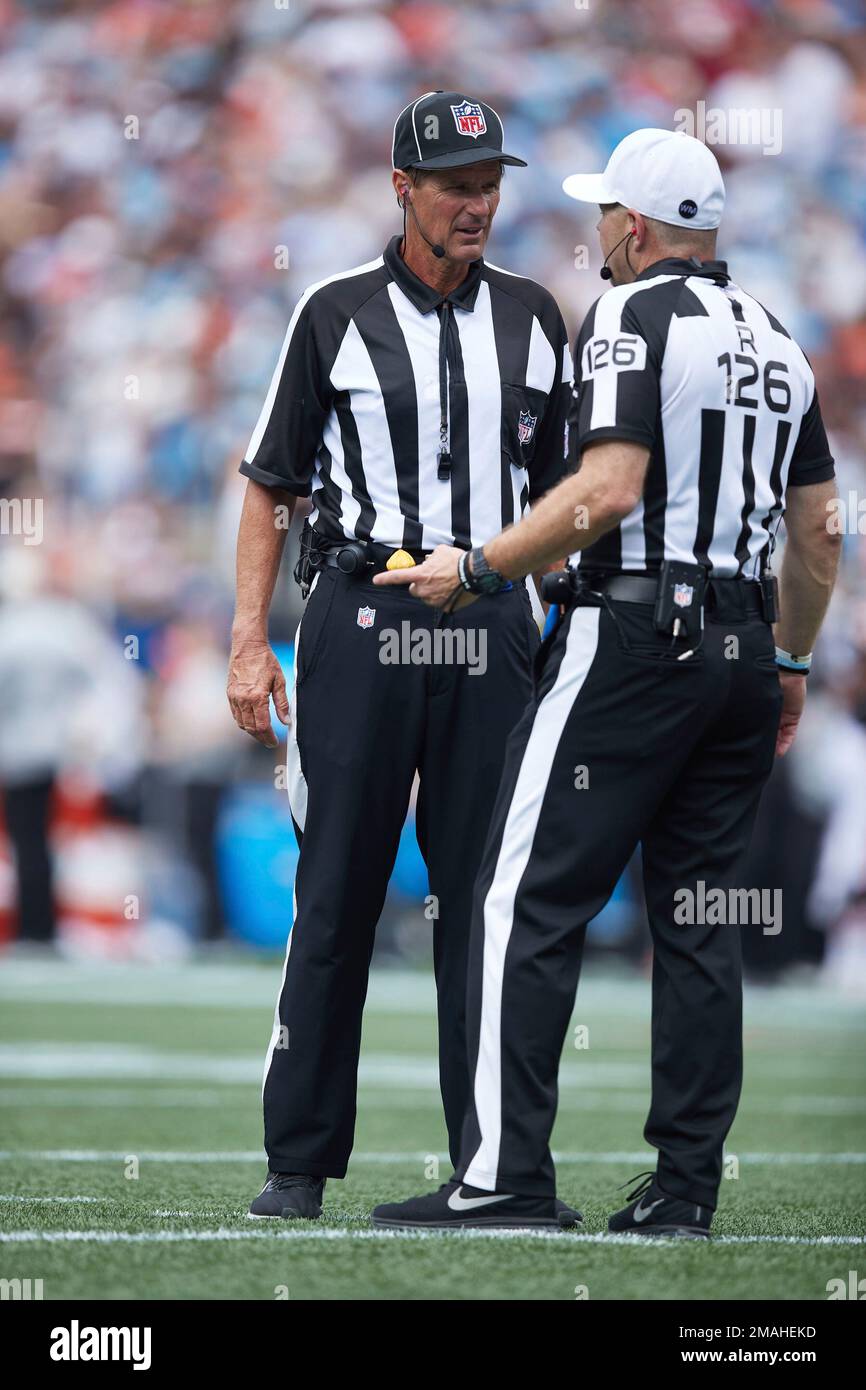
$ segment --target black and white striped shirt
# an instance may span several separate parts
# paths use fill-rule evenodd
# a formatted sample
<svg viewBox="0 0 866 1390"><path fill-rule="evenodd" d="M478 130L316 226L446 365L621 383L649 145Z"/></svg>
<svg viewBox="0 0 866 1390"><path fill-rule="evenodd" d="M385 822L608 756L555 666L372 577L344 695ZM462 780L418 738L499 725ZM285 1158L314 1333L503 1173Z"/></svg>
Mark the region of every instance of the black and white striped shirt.
<svg viewBox="0 0 866 1390"><path fill-rule="evenodd" d="M765 550L783 512L786 487L830 480L834 471L811 369L803 352L773 315L729 279L725 263L669 258L645 269L632 284L615 287L603 294L588 313L575 347L575 394L569 420L571 459L592 441L618 438L644 444L651 450L643 499L621 524L573 559L581 568L603 571L654 572L664 559L704 564L714 577L756 576Z"/></svg>
<svg viewBox="0 0 866 1390"><path fill-rule="evenodd" d="M478 260L444 307L442 297L405 266L396 236L379 259L308 288L294 310L263 408L240 471L246 476L301 496L312 495L314 526L328 538L368 540L412 550L431 550L436 544L479 545L522 516L528 504L558 482L566 470L566 422L571 395L572 367L565 326L554 299L542 286ZM445 394L450 471L443 480L438 462L443 414L441 386Z"/></svg>

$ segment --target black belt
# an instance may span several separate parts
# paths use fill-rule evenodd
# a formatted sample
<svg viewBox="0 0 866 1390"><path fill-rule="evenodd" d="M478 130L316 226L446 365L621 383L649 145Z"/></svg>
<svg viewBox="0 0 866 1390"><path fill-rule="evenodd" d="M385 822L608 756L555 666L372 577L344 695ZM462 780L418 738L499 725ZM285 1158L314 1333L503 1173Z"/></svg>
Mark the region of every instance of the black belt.
<svg viewBox="0 0 866 1390"><path fill-rule="evenodd" d="M401 547L391 548L374 543L369 543L366 548L368 553L366 568L361 572L366 575L384 572L387 568L387 562L398 549L411 556L416 565L422 564L432 552ZM331 567L346 572L339 562L340 552L346 549L350 542L319 542L316 547L320 558L317 568Z"/></svg>
<svg viewBox="0 0 866 1390"><path fill-rule="evenodd" d="M658 581L656 576L622 574L583 576L578 572L587 589L605 593L609 598L626 602L655 605ZM716 604L742 603L745 611L762 613L761 588L759 582L736 578L710 579L707 583L707 607L710 612Z"/></svg>

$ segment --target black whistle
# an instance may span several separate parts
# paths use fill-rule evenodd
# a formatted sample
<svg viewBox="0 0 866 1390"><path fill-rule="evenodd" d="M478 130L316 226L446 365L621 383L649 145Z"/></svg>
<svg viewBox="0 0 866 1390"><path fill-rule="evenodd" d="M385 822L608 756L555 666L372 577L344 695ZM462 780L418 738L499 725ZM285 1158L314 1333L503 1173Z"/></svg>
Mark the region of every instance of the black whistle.
<svg viewBox="0 0 866 1390"><path fill-rule="evenodd" d="M450 477L452 465L452 454L447 451L443 451L438 454L437 459L438 466L437 473L438 479L444 481L448 481Z"/></svg>

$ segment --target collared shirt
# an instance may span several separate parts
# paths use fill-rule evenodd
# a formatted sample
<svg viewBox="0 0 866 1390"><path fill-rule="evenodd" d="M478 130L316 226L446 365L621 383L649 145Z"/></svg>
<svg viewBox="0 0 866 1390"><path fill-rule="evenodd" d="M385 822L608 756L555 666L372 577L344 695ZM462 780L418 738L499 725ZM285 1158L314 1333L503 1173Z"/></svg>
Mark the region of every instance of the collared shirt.
<svg viewBox="0 0 866 1390"><path fill-rule="evenodd" d="M821 482L835 476L810 364L779 320L731 280L726 262L667 257L642 271L632 283L610 289L591 307L576 342L574 398L569 420L571 460L576 463L582 450L597 440L621 439L645 445L651 452L642 500L623 522L574 558L579 567L607 572L657 570L664 559L704 564L714 577L756 577L773 544L788 487Z"/></svg>
<svg viewBox="0 0 866 1390"><path fill-rule="evenodd" d="M483 543L515 520L566 473L566 421L571 394L572 366L564 322L553 297L540 285L479 260L470 265L466 279L445 298L413 273L400 256L401 239L395 236L379 259L310 287L295 307L263 408L240 470L248 477L302 496L312 494L314 526L332 539L350 538L426 551L441 543L469 546ZM444 442L448 467L441 465Z"/></svg>

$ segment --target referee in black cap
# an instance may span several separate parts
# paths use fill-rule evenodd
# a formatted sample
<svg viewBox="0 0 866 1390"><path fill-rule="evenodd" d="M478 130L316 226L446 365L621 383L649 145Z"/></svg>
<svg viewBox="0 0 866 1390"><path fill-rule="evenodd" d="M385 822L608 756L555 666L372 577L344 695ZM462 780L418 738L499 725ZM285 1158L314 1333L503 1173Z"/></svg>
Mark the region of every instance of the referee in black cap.
<svg viewBox="0 0 866 1390"><path fill-rule="evenodd" d="M653 946L652 1099L644 1135L659 1157L608 1224L613 1233L705 1238L717 1204L724 1140L736 1113L742 1078L740 929L777 931L736 878L773 757L789 748L802 712L811 653L833 586L840 541L827 526L835 473L809 363L780 322L735 282L714 247L725 198L721 175L711 150L685 134L643 129L621 141L603 174L567 179L567 193L600 205L599 231L610 288L589 311L575 350L576 396L570 431L578 467L528 518L467 556L443 547L413 576L412 591L429 603L494 602L501 585L574 551L571 569L545 581L558 589L563 617L544 645L534 701L512 734L475 897L468 1002L472 1095L455 1177L434 1194L376 1208L374 1223L387 1227L556 1226L554 1167L548 1145L557 1106L557 1070L575 998L586 924L601 910L639 842ZM778 596L770 559L783 512L788 532Z"/></svg>
<svg viewBox="0 0 866 1390"><path fill-rule="evenodd" d="M502 122L491 106L454 92L429 92L399 114L393 134L393 185L405 224L377 259L310 287L295 307L268 394L241 470L249 479L239 533L237 595L228 694L237 724L270 748L269 695L287 725L289 797L300 846L294 917L262 1088L269 1179L250 1209L253 1216L319 1216L326 1177L344 1177L353 1141L361 1020L374 937L416 773L421 775L416 827L429 872L440 1039L440 1078L452 1157L456 1161L468 1094L465 1001L471 896L510 731L528 702L538 633L525 583L518 579L479 615L427 610L402 590L378 591L371 582L377 572L420 564L438 544L467 550L515 520L563 476L572 369L564 324L554 299L540 285L487 264L482 258L500 199L501 166L525 163L505 151ZM309 597L299 630L291 702L267 638L267 616L286 530L274 527L275 504L292 508L298 496L312 496L296 577Z"/></svg>

